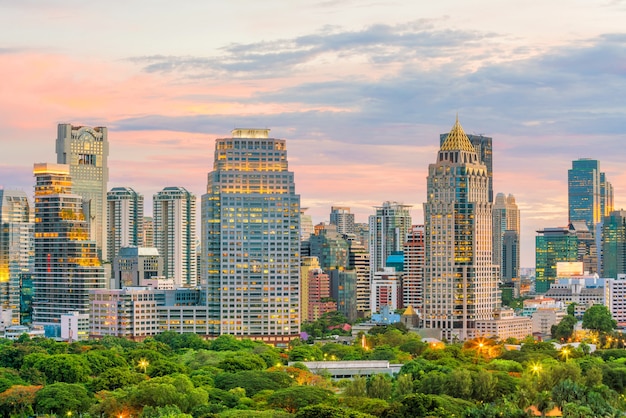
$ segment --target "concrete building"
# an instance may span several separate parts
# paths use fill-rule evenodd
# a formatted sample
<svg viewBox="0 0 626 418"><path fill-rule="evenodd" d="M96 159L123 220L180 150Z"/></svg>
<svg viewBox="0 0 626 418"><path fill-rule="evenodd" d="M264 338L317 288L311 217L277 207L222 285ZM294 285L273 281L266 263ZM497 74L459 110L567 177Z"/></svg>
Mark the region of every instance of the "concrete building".
<svg viewBox="0 0 626 418"><path fill-rule="evenodd" d="M98 338L105 336L110 336L141 340L149 336L154 336L161 332L158 306L163 306L165 302L165 291L147 287L126 287L122 289L105 289L92 291L90 296L91 300L90 317L91 317L90 332L91 337Z"/></svg>
<svg viewBox="0 0 626 418"><path fill-rule="evenodd" d="M193 287L197 285L196 229L196 197L182 187L167 187L155 194L153 200L154 244L163 259L163 270L166 277L173 279L178 287Z"/></svg>
<svg viewBox="0 0 626 418"><path fill-rule="evenodd" d="M349 245L349 269L355 270L356 278L356 305L357 317L362 318L369 316L371 312L370 306L371 278L369 257L369 253L363 244L355 234L348 234L344 236Z"/></svg>
<svg viewBox="0 0 626 418"><path fill-rule="evenodd" d="M489 319L476 320L476 330L477 336L481 336L487 338L496 337L504 342L509 338L522 339L532 334L532 322L530 318L518 316L515 316L513 309L498 309L493 312L493 317Z"/></svg>
<svg viewBox="0 0 626 418"><path fill-rule="evenodd" d="M354 214L351 213L349 207L332 206L330 214L330 224L335 225L338 233L343 235L344 234L355 234L355 219Z"/></svg>
<svg viewBox="0 0 626 418"><path fill-rule="evenodd" d="M25 192L20 191L0 189L0 310L11 310L11 325L21 325L21 314L20 303L22 278L32 275L34 264L34 209Z"/></svg>
<svg viewBox="0 0 626 418"><path fill-rule="evenodd" d="M131 287L146 286L146 281L156 277L163 277L163 259L156 248L145 248L144 247L121 247L118 252L113 264L113 280L109 287L112 289L120 289L126 287ZM174 279L170 279L174 285L176 283Z"/></svg>
<svg viewBox="0 0 626 418"><path fill-rule="evenodd" d="M106 198L109 174L108 167L108 156L109 152L108 131L106 127L98 127L74 126L70 124L59 124L56 142L57 164L65 164L69 166L69 173L72 179L73 193L82 196L82 205L86 220L89 224L88 231L90 239L96 243L99 257L103 260L109 260L106 250L106 238L105 234L106 222Z"/></svg>
<svg viewBox="0 0 626 418"><path fill-rule="evenodd" d="M510 283L519 278L520 258L520 212L513 195L506 196L502 193L498 193L496 197L492 212L493 232L493 263L500 266L500 272L503 283Z"/></svg>
<svg viewBox="0 0 626 418"><path fill-rule="evenodd" d="M33 324L43 326L47 337L61 337L61 315L75 310L82 314L89 314L89 290L105 287L104 271L100 262L95 241L90 240L89 231L89 224L82 209L83 198L72 192L72 180L69 166L64 164L51 164L43 163L34 165L35 184L35 265L33 279Z"/></svg>
<svg viewBox="0 0 626 418"><path fill-rule="evenodd" d="M107 231L107 253L110 261L113 261L122 247L137 246L143 246L143 218L144 206L143 196L129 187L114 187L107 194L107 221L106 225Z"/></svg>
<svg viewBox="0 0 626 418"><path fill-rule="evenodd" d="M582 158L577 160L572 161L572 167L568 172L568 205L569 221L584 221L591 232L595 233L596 225L602 221L602 217L609 213L613 210L613 189L605 174L600 171L600 161L587 158Z"/></svg>
<svg viewBox="0 0 626 418"><path fill-rule="evenodd" d="M154 225L152 217L143 217L143 225L142 242L141 246L145 248L150 248L154 247Z"/></svg>
<svg viewBox="0 0 626 418"><path fill-rule="evenodd" d="M309 270L306 284L308 297L306 310L308 315L305 319L311 322L315 321L320 318L326 313L329 312L337 311L337 302L331 299L331 287L329 275L324 273L322 269L318 268Z"/></svg>
<svg viewBox="0 0 626 418"><path fill-rule="evenodd" d="M86 313L81 313L77 311L71 311L61 315L61 339L70 342L87 340L89 337L90 315Z"/></svg>
<svg viewBox="0 0 626 418"><path fill-rule="evenodd" d="M425 261L423 313L424 328L436 330L441 338L466 340L484 334L484 330L477 329L477 322L492 320L495 309L501 305L498 285L498 267L492 263L492 205L489 201L489 189L490 179L486 165L481 161L475 149L457 119L449 134L441 146L435 164L429 164L427 186L427 201L424 205L425 231Z"/></svg>
<svg viewBox="0 0 626 418"><path fill-rule="evenodd" d="M202 228L203 280L207 288L206 298L212 335L231 334L238 337L258 338L275 345L286 345L292 339L300 336L300 196L295 193L294 174L288 168L286 141L269 137L269 129L234 129L230 138L216 139L213 171L208 174L207 193L202 196Z"/></svg>
<svg viewBox="0 0 626 418"><path fill-rule="evenodd" d="M551 337L551 330L553 325L558 325L567 314L566 310L564 308L550 307L540 307L534 311L531 316L533 335L539 334L544 337Z"/></svg>
<svg viewBox="0 0 626 418"><path fill-rule="evenodd" d="M386 267L381 270L374 273L372 280L372 285L370 300L370 305L373 313L380 313L383 306L387 306L393 311L402 308L401 280L394 268Z"/></svg>
<svg viewBox="0 0 626 418"><path fill-rule="evenodd" d="M318 257L321 268L326 271L335 268L347 268L349 265L349 243L344 238L343 234L338 233L335 225L322 223L315 226L315 233L309 237L310 256Z"/></svg>
<svg viewBox="0 0 626 418"><path fill-rule="evenodd" d="M405 241L403 253L404 253L404 265L402 279L402 306L405 307L411 306L421 313L423 308L423 287L425 260L424 231L424 225L412 225Z"/></svg>
<svg viewBox="0 0 626 418"><path fill-rule="evenodd" d="M605 279L605 296L604 298L607 306L612 315L613 319L617 321L618 327L622 328L626 327L626 274L621 274L615 279Z"/></svg>
<svg viewBox="0 0 626 418"><path fill-rule="evenodd" d="M372 275L383 268L387 259L392 253L402 251L406 236L411 226L410 206L395 202L386 201L380 206L376 207L376 214L369 217L369 241L370 263L370 271Z"/></svg>

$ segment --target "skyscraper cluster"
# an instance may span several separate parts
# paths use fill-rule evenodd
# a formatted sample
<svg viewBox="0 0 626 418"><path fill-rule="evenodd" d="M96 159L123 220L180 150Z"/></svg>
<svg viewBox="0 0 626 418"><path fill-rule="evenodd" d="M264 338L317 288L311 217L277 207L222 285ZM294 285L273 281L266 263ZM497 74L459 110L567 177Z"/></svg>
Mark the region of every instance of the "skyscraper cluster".
<svg viewBox="0 0 626 418"><path fill-rule="evenodd" d="M531 322L502 307L502 292L520 295L520 212L514 195L493 192L492 137L466 134L457 118L449 133L440 135L440 148L428 168L423 226L412 223L410 205L390 200L374 207L367 223L357 223L349 206L332 205L328 221L314 225L296 190L294 173L288 169L287 140L270 137L270 129L234 129L228 137L215 139L213 169L208 173L206 191L201 195L199 240L196 229L196 195L181 186L167 186L153 196L152 218L144 215L144 197L129 184L108 189L108 129L59 124L56 145L57 163L35 163L35 203L33 207L24 192L0 190L0 300L5 324L29 323L44 327L47 336L69 339L110 335L141 339L167 330L196 333L209 337L227 334L284 345L300 335L302 321L314 321L329 311L339 311L351 320L400 309L419 316L419 326L435 337L462 340L489 335L526 336ZM536 240L536 293L547 292L557 277L557 262L581 262L587 270L615 276L626 273L626 214L613 210L613 189L596 160L576 160L568 174L569 216L568 226L540 230ZM32 282L32 305L25 295Z"/></svg>

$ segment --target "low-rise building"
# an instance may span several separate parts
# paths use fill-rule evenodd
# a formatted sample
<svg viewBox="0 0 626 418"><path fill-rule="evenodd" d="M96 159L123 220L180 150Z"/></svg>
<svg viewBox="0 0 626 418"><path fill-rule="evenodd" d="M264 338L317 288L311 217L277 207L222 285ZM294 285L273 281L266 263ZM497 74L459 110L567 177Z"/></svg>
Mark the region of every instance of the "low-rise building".
<svg viewBox="0 0 626 418"><path fill-rule="evenodd" d="M505 340L509 338L522 339L532 334L532 326L530 317L516 316L512 309L502 309L494 312L493 318L488 320L480 320L476 321L476 335L488 338L495 337L501 340Z"/></svg>

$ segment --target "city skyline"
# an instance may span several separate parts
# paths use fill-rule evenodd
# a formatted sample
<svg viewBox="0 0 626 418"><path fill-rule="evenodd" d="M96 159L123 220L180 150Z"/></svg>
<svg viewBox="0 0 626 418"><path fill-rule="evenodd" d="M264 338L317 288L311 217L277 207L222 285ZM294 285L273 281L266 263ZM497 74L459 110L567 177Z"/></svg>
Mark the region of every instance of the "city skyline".
<svg viewBox="0 0 626 418"><path fill-rule="evenodd" d="M519 3L512 18L508 2L476 1L467 4L447 0L433 5L398 2L391 6L345 2L243 3L238 7L191 2L176 8L139 2L131 6L118 3L88 5L67 0L50 5L36 1L0 3L0 19L5 29L0 36L0 76L7 81L0 92L1 183L5 189L24 189L32 199L34 181L31 170L33 163L53 160L55 124L60 123L109 127L109 188L126 185L149 197L166 186L182 186L199 197L211 164L214 141L237 127L272 127L271 136L289 140L290 162L302 203L316 223L327 219L331 205L350 207L358 222L364 222L381 202L390 200L412 205L413 224L423 223L422 205L426 200L425 177L440 134L446 133L457 111L467 133L493 137L494 193L514 194L521 211L522 267L533 267L535 230L567 225L567 170L576 158L598 159L615 189L615 210L624 208L624 153L614 152L624 142L624 110L614 92L626 89L623 65L626 52L623 25L626 2L612 1L591 5L561 1ZM488 17L479 12L487 8L493 12Z"/></svg>

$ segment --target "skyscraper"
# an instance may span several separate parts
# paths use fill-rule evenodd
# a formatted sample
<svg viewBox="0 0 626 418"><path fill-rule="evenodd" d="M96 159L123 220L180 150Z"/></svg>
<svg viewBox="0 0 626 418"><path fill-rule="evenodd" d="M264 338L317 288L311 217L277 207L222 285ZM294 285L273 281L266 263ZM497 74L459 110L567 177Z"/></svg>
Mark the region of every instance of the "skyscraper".
<svg viewBox="0 0 626 418"><path fill-rule="evenodd" d="M568 207L569 221L584 221L591 232L595 235L596 225L602 221L602 217L608 215L613 209L613 188L610 182L606 178L605 173L600 172L600 161L586 158L572 161L572 169L568 170Z"/></svg>
<svg viewBox="0 0 626 418"><path fill-rule="evenodd" d="M476 151L480 162L486 165L489 181L488 192L489 202L493 203L494 199L493 188L493 161L492 138L481 135L466 134ZM449 134L445 133L440 135L440 146L443 145Z"/></svg>
<svg viewBox="0 0 626 418"><path fill-rule="evenodd" d="M295 193L294 173L288 170L286 140L269 138L269 129L234 129L230 138L216 139L213 171L208 174L207 193L202 196L202 239L203 277L207 287L207 298L210 320L214 334L227 334L264 340L272 344L283 345L300 334L300 196Z"/></svg>
<svg viewBox="0 0 626 418"><path fill-rule="evenodd" d="M413 225L408 234L404 246L404 273L402 276L402 291L403 307L411 306L421 314L422 310L425 253L424 242L424 225Z"/></svg>
<svg viewBox="0 0 626 418"><path fill-rule="evenodd" d="M520 234L520 212L516 203L514 196L510 194L506 196L502 193L498 193L493 206L493 213L492 217L493 225L493 264L500 266L500 274L503 282L508 283L512 282L514 278L519 278L520 254L519 240ZM505 234L507 237L506 241L507 247L505 250Z"/></svg>
<svg viewBox="0 0 626 418"><path fill-rule="evenodd" d="M578 258L578 239L575 232L569 230L569 228L546 228L537 232L536 241L536 246L535 291L538 293L545 293L550 289L550 285L555 282L557 275L557 262L576 262Z"/></svg>
<svg viewBox="0 0 626 418"><path fill-rule="evenodd" d="M89 226L82 209L83 198L72 192L72 181L69 165L43 163L34 165L35 184L35 263L33 283L34 296L33 303L33 324L44 326L47 337L60 337L62 315L74 310L84 315L89 313L89 290L103 288L105 284L104 272L97 254L96 243L89 239Z"/></svg>
<svg viewBox="0 0 626 418"><path fill-rule="evenodd" d="M626 274L626 211L621 210L619 211L614 211L608 216L604 218L602 230L602 277L617 279L618 275L622 274Z"/></svg>
<svg viewBox="0 0 626 418"><path fill-rule="evenodd" d="M492 205L489 201L489 174L486 166L480 159L474 147L460 125L458 118L439 150L436 162L429 165L427 184L427 200L424 206L425 228L425 261L423 313L424 327L440 330L441 336L451 340L457 338L463 340L477 336L476 327L477 321L492 319L494 312L499 304L497 268L492 262Z"/></svg>
<svg viewBox="0 0 626 418"><path fill-rule="evenodd" d="M132 189L128 187L116 187L107 192L107 252L110 259L114 260L118 253L121 247L136 246L143 246L143 196Z"/></svg>
<svg viewBox="0 0 626 418"><path fill-rule="evenodd" d="M25 192L20 191L0 189L0 308L12 310L12 325L20 325L20 312L21 280L24 275L32 274L34 263L34 211Z"/></svg>
<svg viewBox="0 0 626 418"><path fill-rule="evenodd" d="M57 163L69 165L73 192L82 197L83 211L89 223L90 239L96 242L99 255L102 260L109 260L106 250L106 237L105 233L106 223L106 200L108 177L108 155L109 151L108 132L107 127L96 127L74 126L70 124L59 124L56 145Z"/></svg>
<svg viewBox="0 0 626 418"><path fill-rule="evenodd" d="M411 217L409 211L410 206L395 202L385 201L382 206L376 207L376 214L369 217L369 240L370 262L370 271L372 275L377 271L383 268L387 259L392 253L402 251L404 242L407 234L411 226Z"/></svg>
<svg viewBox="0 0 626 418"><path fill-rule="evenodd" d="M173 279L176 286L183 287L197 286L196 228L196 196L181 187L167 187L153 196L153 210L154 244L163 260L164 266L163 270L168 279Z"/></svg>
<svg viewBox="0 0 626 418"><path fill-rule="evenodd" d="M355 234L355 221L354 214L350 213L350 207L344 207L332 206L330 216L330 224L337 226L337 232L341 234Z"/></svg>

